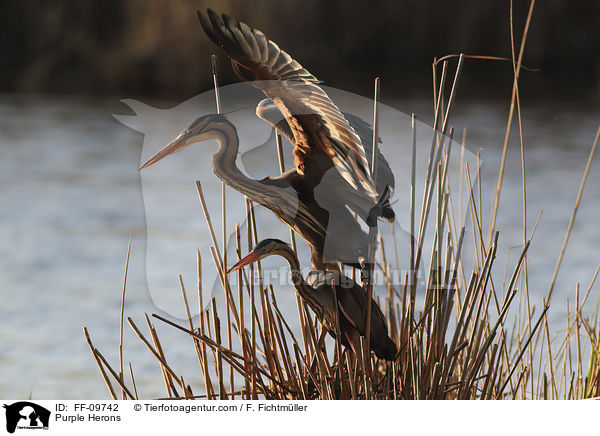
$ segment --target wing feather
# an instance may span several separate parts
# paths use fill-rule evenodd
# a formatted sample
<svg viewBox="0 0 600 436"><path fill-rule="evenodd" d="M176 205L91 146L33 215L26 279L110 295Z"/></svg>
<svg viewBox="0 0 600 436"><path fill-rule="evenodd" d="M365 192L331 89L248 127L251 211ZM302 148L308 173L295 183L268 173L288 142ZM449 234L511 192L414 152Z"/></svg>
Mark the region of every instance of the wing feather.
<svg viewBox="0 0 600 436"><path fill-rule="evenodd" d="M232 59L236 71L243 80L264 81L276 82L253 82L252 85L263 91L278 107L290 125L296 147L296 166L299 172L303 173L303 165L307 155L312 152L321 151L327 154L344 179L355 189L360 192L373 203L377 201L377 195L363 145L360 138L336 105L331 100L319 85L317 79L274 42L269 40L263 33L225 15L221 16L209 9L206 16L198 12L202 27L207 35L214 43L223 48ZM245 70L249 70L253 75L247 75Z"/></svg>
<svg viewBox="0 0 600 436"><path fill-rule="evenodd" d="M271 125L275 128L292 143L295 141L291 130L282 113L271 99L265 98L257 105L256 112L257 116ZM371 165L372 153L372 141L373 131L371 125L356 115L344 112L343 114L357 134L358 134L365 149L369 166ZM392 169L380 150L378 150L377 165L377 182L376 186L378 194L382 192L387 185L393 190L395 185L395 178ZM381 144L381 137L379 141Z"/></svg>

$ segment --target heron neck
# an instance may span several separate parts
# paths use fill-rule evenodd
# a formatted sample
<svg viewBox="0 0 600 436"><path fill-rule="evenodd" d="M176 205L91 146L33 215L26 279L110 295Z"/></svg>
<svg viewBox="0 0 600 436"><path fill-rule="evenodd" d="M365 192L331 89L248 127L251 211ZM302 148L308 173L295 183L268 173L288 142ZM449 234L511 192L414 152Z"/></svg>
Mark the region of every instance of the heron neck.
<svg viewBox="0 0 600 436"><path fill-rule="evenodd" d="M323 319L324 315L323 303L315 296L314 289L305 282L300 270L300 264L294 251L287 245L281 247L278 253L287 260L290 266L290 273L292 281L298 293L315 313L319 319Z"/></svg>
<svg viewBox="0 0 600 436"><path fill-rule="evenodd" d="M277 197L279 196L275 189L256 180L248 177L240 171L236 164L236 160L239 148L239 140L237 132L234 126L230 123L221 123L218 127L213 129L211 133L213 137L219 144L219 148L216 153L212 155L212 163L213 171L218 178L244 195L264 206L269 207L269 198Z"/></svg>
<svg viewBox="0 0 600 436"><path fill-rule="evenodd" d="M290 266L290 275L292 279L292 282L303 295L303 289L306 285L304 280L300 269L300 265L297 257L294 251L287 245L283 245L280 250L278 254L285 258Z"/></svg>

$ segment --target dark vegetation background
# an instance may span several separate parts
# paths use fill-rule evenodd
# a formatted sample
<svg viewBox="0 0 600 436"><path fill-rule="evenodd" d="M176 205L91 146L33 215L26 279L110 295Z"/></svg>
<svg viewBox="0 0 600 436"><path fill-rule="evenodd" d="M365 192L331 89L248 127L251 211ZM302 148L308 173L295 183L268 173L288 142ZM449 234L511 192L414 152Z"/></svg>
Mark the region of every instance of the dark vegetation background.
<svg viewBox="0 0 600 436"><path fill-rule="evenodd" d="M3 0L0 4L0 93L56 93L129 96L144 95L165 98L186 98L211 87L209 53L220 54L221 83L236 81L222 53L204 36L195 14L196 9L214 8L260 29L328 85L370 95L374 75L382 76L382 90L388 96L429 96L431 92L431 63L434 57L460 52L510 57L509 0L452 0L446 1L416 0L353 2L346 0L297 0L275 1L226 0L216 1L182 0L159 1L143 0L39 0L23 1ZM522 93L541 98L549 96L593 100L599 98L600 56L600 0L543 0L536 3L523 64L537 72L523 71L521 86ZM512 65L508 62L487 62L468 60L463 75L471 86L463 91L473 96L508 95L512 78ZM517 51L530 0L514 0L515 43Z"/></svg>

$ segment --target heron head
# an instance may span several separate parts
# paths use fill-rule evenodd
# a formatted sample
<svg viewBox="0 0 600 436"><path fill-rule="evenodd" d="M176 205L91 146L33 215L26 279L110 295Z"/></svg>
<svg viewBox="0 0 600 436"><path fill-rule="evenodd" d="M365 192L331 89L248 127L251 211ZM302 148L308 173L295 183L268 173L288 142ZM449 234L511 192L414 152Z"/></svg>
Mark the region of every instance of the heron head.
<svg viewBox="0 0 600 436"><path fill-rule="evenodd" d="M278 239L265 239L258 243L248 255L243 258L227 271L227 275L239 269L244 266L260 260L265 257L277 254L289 248L288 244Z"/></svg>
<svg viewBox="0 0 600 436"><path fill-rule="evenodd" d="M195 120L174 139L157 153L153 157L140 167L140 171L150 166L169 155L180 151L197 142L205 141L210 139L214 139L214 131L219 129L219 125L231 123L223 115L215 114L201 116Z"/></svg>

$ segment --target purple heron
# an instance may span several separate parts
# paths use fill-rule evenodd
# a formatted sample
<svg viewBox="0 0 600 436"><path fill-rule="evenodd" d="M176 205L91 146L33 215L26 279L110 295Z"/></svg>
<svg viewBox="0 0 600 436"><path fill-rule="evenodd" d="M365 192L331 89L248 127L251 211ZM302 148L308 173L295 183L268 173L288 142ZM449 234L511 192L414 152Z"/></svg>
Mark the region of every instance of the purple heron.
<svg viewBox="0 0 600 436"><path fill-rule="evenodd" d="M334 303L332 286L336 286L336 293L340 331L342 335L341 341L344 346L349 347L356 353L360 353L360 337L365 335L365 310L367 306L367 293L364 289L349 278L336 271L313 271L308 274L306 282L302 276L298 259L291 247L284 242L276 239L265 239L257 244L251 252L237 263L229 270L228 274L246 265L257 261L267 256L278 255L286 259L290 266L290 273L292 281L298 293L306 302L330 334L335 338L336 334L335 311L337 307ZM397 346L389 336L385 318L376 302L371 301L370 347L377 357L386 360L394 360L397 353Z"/></svg>
<svg viewBox="0 0 600 436"><path fill-rule="evenodd" d="M249 198L274 212L277 217L302 237L311 246L311 260L314 270L336 269L336 262L362 268L367 257L368 236L353 216L353 211L370 227L376 226L378 216L393 221L394 213L389 202L390 191L394 185L393 173L379 152L377 188L372 180L369 163L372 147L367 145L372 139L372 130L368 124L357 117L342 113L318 84L318 80L260 31L209 10L206 16L198 13L203 29L210 39L226 51L238 76L264 92L267 97L258 104L256 112L259 117L272 125L294 145L294 167L279 176L255 180L244 175L235 164L240 142L235 127L224 115L208 115L199 118L139 169L144 169L165 157L199 141L214 139L221 145L212 158L213 171L221 180Z"/></svg>

